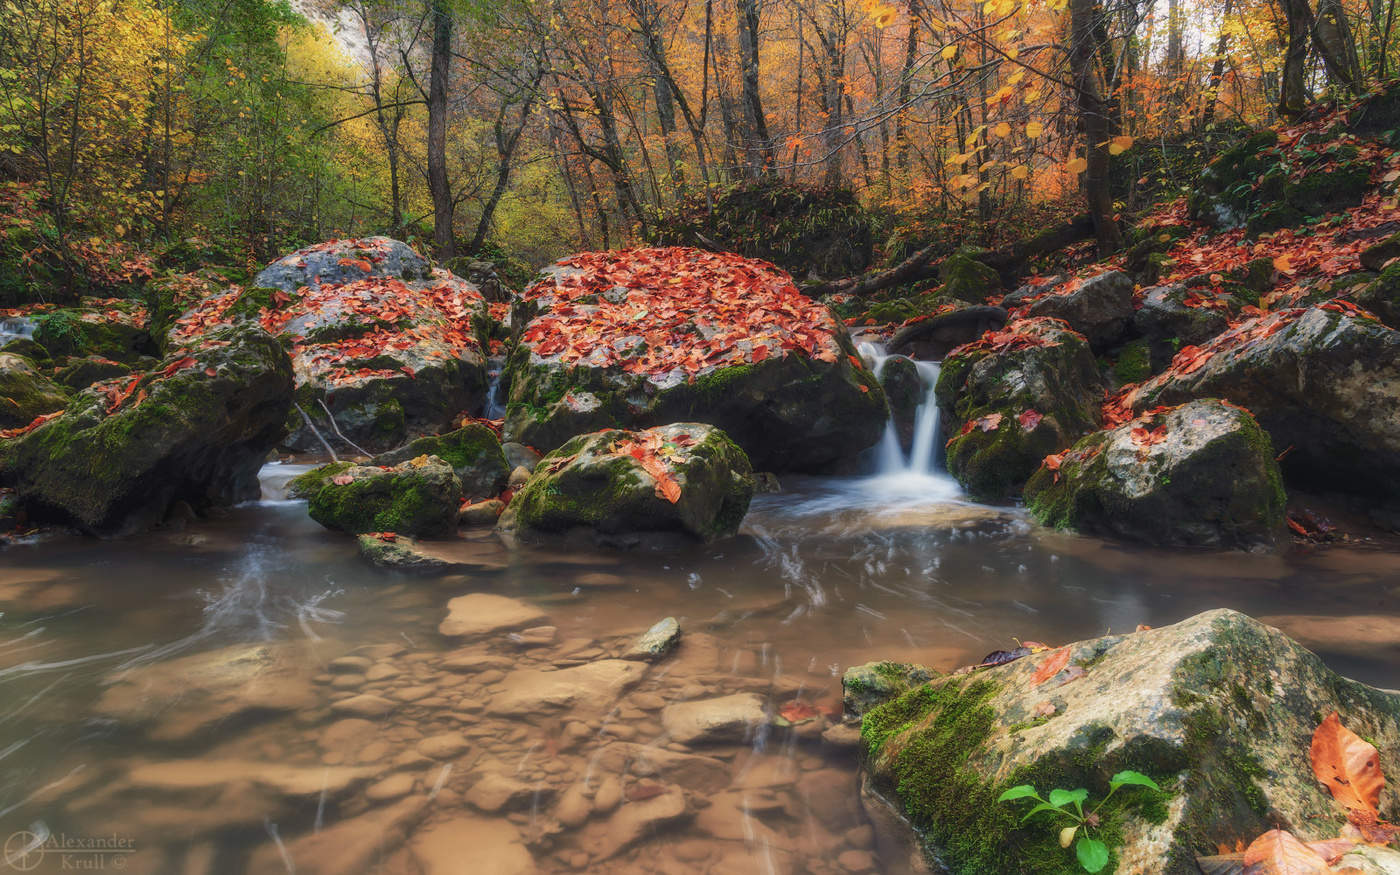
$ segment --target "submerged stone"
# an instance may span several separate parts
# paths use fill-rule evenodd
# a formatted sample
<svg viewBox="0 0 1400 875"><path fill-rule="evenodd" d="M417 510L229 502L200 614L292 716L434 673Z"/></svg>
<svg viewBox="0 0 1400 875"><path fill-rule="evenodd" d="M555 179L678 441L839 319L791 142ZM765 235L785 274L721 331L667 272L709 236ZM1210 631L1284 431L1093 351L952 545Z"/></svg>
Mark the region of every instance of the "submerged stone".
<svg viewBox="0 0 1400 875"><path fill-rule="evenodd" d="M439 626L439 631L443 636L458 638L480 637L535 625L546 619L546 615L536 607L514 599L487 593L475 593L450 600L447 605L448 615Z"/></svg>
<svg viewBox="0 0 1400 875"><path fill-rule="evenodd" d="M740 693L727 696L668 705L662 712L662 725L671 740L684 745L719 743L739 743L747 740L768 722L763 699L755 693Z"/></svg>
<svg viewBox="0 0 1400 875"><path fill-rule="evenodd" d="M1116 871L1152 874L1194 872L1195 857L1278 826L1308 840L1336 837L1342 810L1315 779L1308 762L1309 740L1322 717L1336 709L1345 725L1384 751L1400 750L1400 697L1337 676L1312 654L1278 631L1233 611L1217 609L1164 628L1071 644L1066 669L1038 684L1037 671L1052 655L1042 654L974 674L935 680L867 713L861 722L867 767L873 786L902 809L929 847L955 873L1074 871L1073 850L1061 849L1048 822L1020 820L1032 805L996 801L1010 787L1032 783L1043 796L1054 788L1087 788L1091 801L1104 798L1110 777L1123 769L1145 773L1165 791L1124 787L1104 809L1098 835L1108 845ZM1393 820L1396 802L1387 799L1380 816Z"/></svg>
<svg viewBox="0 0 1400 875"><path fill-rule="evenodd" d="M673 617L668 617L655 624L640 636L622 657L626 659L654 660L664 656L672 650L680 640L681 630L678 621Z"/></svg>

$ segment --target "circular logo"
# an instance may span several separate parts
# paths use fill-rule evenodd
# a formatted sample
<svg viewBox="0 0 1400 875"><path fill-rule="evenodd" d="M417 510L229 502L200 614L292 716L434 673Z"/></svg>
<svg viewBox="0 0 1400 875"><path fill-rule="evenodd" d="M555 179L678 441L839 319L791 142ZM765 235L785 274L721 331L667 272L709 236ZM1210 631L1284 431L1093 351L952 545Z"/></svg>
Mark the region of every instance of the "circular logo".
<svg viewBox="0 0 1400 875"><path fill-rule="evenodd" d="M10 835L4 844L3 860L10 867L18 871L31 871L38 867L44 856L43 837L29 831L19 831Z"/></svg>

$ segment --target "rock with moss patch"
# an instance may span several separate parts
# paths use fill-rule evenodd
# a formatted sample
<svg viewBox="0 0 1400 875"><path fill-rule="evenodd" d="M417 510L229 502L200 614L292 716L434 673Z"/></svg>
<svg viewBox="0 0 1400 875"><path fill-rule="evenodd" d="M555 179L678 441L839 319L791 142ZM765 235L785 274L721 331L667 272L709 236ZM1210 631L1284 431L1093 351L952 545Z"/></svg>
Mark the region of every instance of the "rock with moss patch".
<svg viewBox="0 0 1400 875"><path fill-rule="evenodd" d="M73 358L55 374L55 381L73 391L81 391L94 383L132 374L134 370L132 366L98 356L90 356L82 358Z"/></svg>
<svg viewBox="0 0 1400 875"><path fill-rule="evenodd" d="M884 360L877 369L877 374L884 389L889 408L890 418L894 425L901 446L907 451L912 446L917 412L927 395L917 364L907 356L894 355Z"/></svg>
<svg viewBox="0 0 1400 875"><path fill-rule="evenodd" d="M259 274L256 285L209 297L177 320L167 335L167 343L180 343L217 325L256 321L288 346L297 380L296 402L300 409L291 419L285 449L320 453L326 441L348 452L376 453L396 448L413 437L445 431L462 412L480 409L486 393L486 364L479 332L485 327L485 303L476 287L447 271L433 270L405 244L378 237L318 244L279 259Z"/></svg>
<svg viewBox="0 0 1400 875"><path fill-rule="evenodd" d="M1352 293L1351 297L1358 305L1374 314L1392 329L1400 330L1400 262L1395 262L1385 268L1376 279Z"/></svg>
<svg viewBox="0 0 1400 875"><path fill-rule="evenodd" d="M376 567L413 575L443 575L465 571L474 567L469 564L436 554L430 544L421 544L412 537L377 533L359 535L357 539L360 556Z"/></svg>
<svg viewBox="0 0 1400 875"><path fill-rule="evenodd" d="M751 465L746 455L722 430L698 423L679 423L636 432L611 429L580 436L543 458L524 487L515 494L500 522L503 529L521 535L563 534L578 528L589 528L601 542L629 547L641 535L676 533L706 541L734 535L745 515L755 489ZM664 493L673 488L673 502Z"/></svg>
<svg viewBox="0 0 1400 875"><path fill-rule="evenodd" d="M931 669L920 665L887 661L876 661L849 668L842 674L843 710L846 720L860 719L867 711L905 694L911 689L925 684L938 674Z"/></svg>
<svg viewBox="0 0 1400 875"><path fill-rule="evenodd" d="M1361 265L1368 270L1379 272L1384 270L1388 264L1400 258L1400 232L1397 232L1376 243L1370 245L1360 253L1359 258Z"/></svg>
<svg viewBox="0 0 1400 875"><path fill-rule="evenodd" d="M1400 750L1400 697L1339 677L1310 652L1272 628L1230 610L1216 610L1158 629L1071 644L1067 667L1040 684L1034 679L1047 654L967 675L933 681L865 714L861 736L872 786L902 809L928 847L953 873L1078 872L1073 850L1058 846L1059 824L1043 815L1021 823L1034 801L997 802L1010 787L1031 783L1043 797L1053 789L1086 788L1094 801L1107 795L1109 779L1122 769L1148 774L1163 790L1125 787L1105 809L1096 835L1110 848L1112 871L1161 875L1196 872L1195 857L1275 827L1289 829L1306 840L1335 837L1343 811L1314 778L1308 762L1309 741L1321 718L1335 709L1345 725L1385 751ZM1380 814L1392 820L1400 811L1389 798Z"/></svg>
<svg viewBox="0 0 1400 875"><path fill-rule="evenodd" d="M978 260L976 250L962 250L949 255L939 266L939 278L942 284L941 294L974 304L981 304L1003 290L1001 280L996 270Z"/></svg>
<svg viewBox="0 0 1400 875"><path fill-rule="evenodd" d="M887 348L890 352L909 356L920 360L941 361L951 349L976 340L988 331L999 329L1006 324L1008 313L1001 307L969 304L957 301L956 305L945 305L901 326L888 341Z"/></svg>
<svg viewBox="0 0 1400 875"><path fill-rule="evenodd" d="M292 391L291 365L278 342L255 325L212 332L145 373L95 384L77 396L59 417L10 442L3 455L16 480L18 494L33 519L68 523L96 534L117 534L159 523L175 503L185 502L197 510L258 497L257 471L284 432Z"/></svg>
<svg viewBox="0 0 1400 875"><path fill-rule="evenodd" d="M1316 307L1281 311L1241 323L1189 355L1183 355L1167 371L1143 384L1129 399L1136 412L1201 398L1223 398L1250 410L1283 456L1281 468L1291 483L1389 496L1400 479L1400 334L1370 316L1354 314L1341 305L1325 304Z"/></svg>
<svg viewBox="0 0 1400 875"><path fill-rule="evenodd" d="M308 497L308 510L312 518L328 528L353 534L383 532L412 537L447 537L455 531L457 511L461 500L461 483L448 463L434 456L422 456L389 468L367 465L337 465L333 472L323 471L313 480L298 483L297 492L305 495L313 481L321 484Z"/></svg>
<svg viewBox="0 0 1400 875"><path fill-rule="evenodd" d="M69 399L61 387L48 379L27 358L0 352L0 429L9 429L27 426L38 417L65 408Z"/></svg>
<svg viewBox="0 0 1400 875"><path fill-rule="evenodd" d="M943 363L936 391L952 436L947 445L947 468L977 500L999 500L1015 495L1048 455L1058 452L1099 427L1104 388L1096 361L1085 339L1056 319L1014 320L1004 330L953 351Z"/></svg>
<svg viewBox="0 0 1400 875"><path fill-rule="evenodd" d="M32 319L34 325L33 340L43 346L53 357L97 355L125 363L135 363L143 357L155 354L157 350L146 328L146 310L139 303L128 301L101 301L85 298L83 306L48 311L35 315Z"/></svg>
<svg viewBox="0 0 1400 875"><path fill-rule="evenodd" d="M1184 284L1150 287L1143 291L1141 305L1134 315L1135 330L1148 341L1152 371L1157 372L1168 366L1178 350L1185 345L1200 345L1228 329L1228 312L1222 308L1210 306L1216 299L1193 294Z"/></svg>
<svg viewBox="0 0 1400 875"><path fill-rule="evenodd" d="M400 448L376 457L373 464L384 466L392 466L423 455L434 455L451 465L462 484L463 495L470 499L482 499L497 496L505 489L511 470L502 449L500 440L490 428L478 423L471 423L460 429L440 435L419 438Z"/></svg>
<svg viewBox="0 0 1400 875"><path fill-rule="evenodd" d="M1241 548L1272 544L1283 530L1285 495L1272 443L1248 411L1213 400L1201 400L1137 419L1114 429L1098 432L1079 441L1057 461L1058 467L1043 466L1024 488L1027 507L1040 522L1058 528L1157 545Z"/></svg>
<svg viewBox="0 0 1400 875"><path fill-rule="evenodd" d="M1072 280L1031 304L1026 312L1029 317L1048 317L1062 320L1086 338L1094 352L1102 352L1116 345L1122 340L1133 321L1133 281L1127 274L1117 271L1109 271L1085 280Z"/></svg>
<svg viewBox="0 0 1400 875"><path fill-rule="evenodd" d="M643 428L673 422L704 422L723 429L760 468L777 471L822 471L847 462L879 440L886 417L884 396L875 377L860 361L845 329L826 308L799 294L788 275L768 264L686 249L650 249L619 253L584 253L560 260L527 289L511 320L523 330L507 365L510 387L504 431L507 440L551 451L576 435L610 427Z"/></svg>

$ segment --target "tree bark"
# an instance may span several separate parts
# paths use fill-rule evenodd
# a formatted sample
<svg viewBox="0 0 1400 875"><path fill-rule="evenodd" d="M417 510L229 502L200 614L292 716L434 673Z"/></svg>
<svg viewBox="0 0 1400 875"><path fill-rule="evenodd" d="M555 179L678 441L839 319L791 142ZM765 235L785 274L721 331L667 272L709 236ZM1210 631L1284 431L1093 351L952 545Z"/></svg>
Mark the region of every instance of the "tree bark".
<svg viewBox="0 0 1400 875"><path fill-rule="evenodd" d="M751 174L758 175L772 172L776 163L760 92L759 57L759 21L758 0L736 0L736 13L740 52L742 101L750 132L746 155Z"/></svg>
<svg viewBox="0 0 1400 875"><path fill-rule="evenodd" d="M455 239L453 231L454 206L449 183L446 160L447 101L450 68L453 19L446 0L432 0L433 32L427 107L428 111L427 163L429 186L433 203L434 221L434 243L439 259L445 262L455 257Z"/></svg>
<svg viewBox="0 0 1400 875"><path fill-rule="evenodd" d="M1215 118L1220 86L1223 78L1229 39L1227 20L1232 10L1233 0L1225 0L1220 32L1215 50L1215 54L1208 86L1204 96L1205 106L1202 117L1202 127L1209 127Z"/></svg>
<svg viewBox="0 0 1400 875"><path fill-rule="evenodd" d="M1307 60L1310 46L1309 20L1311 15L1307 0L1279 0L1287 21L1288 39L1281 76L1278 112L1285 118L1294 117L1302 112L1307 102L1305 77Z"/></svg>
<svg viewBox="0 0 1400 875"><path fill-rule="evenodd" d="M1096 15L1094 0L1070 0L1071 24L1069 64L1085 143L1087 165L1084 182L1087 204L1093 221L1100 254L1104 255L1122 248L1123 240L1115 215L1109 181L1109 162L1108 141L1111 136L1110 121L1094 70Z"/></svg>

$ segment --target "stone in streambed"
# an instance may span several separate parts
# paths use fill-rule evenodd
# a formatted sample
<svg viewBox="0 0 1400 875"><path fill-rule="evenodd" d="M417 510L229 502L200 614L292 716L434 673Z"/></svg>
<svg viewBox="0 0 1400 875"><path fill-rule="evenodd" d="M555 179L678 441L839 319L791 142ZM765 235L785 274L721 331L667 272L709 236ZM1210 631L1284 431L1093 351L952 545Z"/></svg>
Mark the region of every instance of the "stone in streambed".
<svg viewBox="0 0 1400 875"><path fill-rule="evenodd" d="M927 397L927 391L924 386L916 364L912 359L901 355L892 355L884 361L878 376L885 393L891 418L901 445L907 453L912 446L917 412Z"/></svg>
<svg viewBox="0 0 1400 875"><path fill-rule="evenodd" d="M842 676L843 700L844 713L847 719L857 719L870 709L932 679L937 673L923 666L885 661L878 661L848 668Z"/></svg>
<svg viewBox="0 0 1400 875"><path fill-rule="evenodd" d="M378 862L390 856L405 840L407 835L427 813L429 800L421 795L353 817L285 843L285 847L270 843L259 848L252 856L248 871L268 872L286 870L301 873L323 873L330 875L373 870ZM407 794L401 793L392 797L370 797L376 801L387 801ZM375 787L386 785L402 776L394 776ZM373 794L375 788L371 787L367 795Z"/></svg>
<svg viewBox="0 0 1400 875"><path fill-rule="evenodd" d="M438 457L450 465L461 482L463 494L467 499L480 499L493 497L505 490L510 471L499 439L492 430L478 423L470 423L462 428L441 435L418 438L403 447L374 457L373 464L383 466L394 466L421 456L429 455Z"/></svg>
<svg viewBox="0 0 1400 875"><path fill-rule="evenodd" d="M69 400L63 389L41 374L31 361L18 355L0 353L0 430L25 427L39 416L64 409Z"/></svg>
<svg viewBox="0 0 1400 875"><path fill-rule="evenodd" d="M327 465L299 477L295 482L298 493L308 495L308 510L312 518L328 528L353 534L385 532L412 537L446 537L455 531L457 510L460 504L461 484L450 465L434 456L421 456L388 469L342 463Z"/></svg>
<svg viewBox="0 0 1400 875"><path fill-rule="evenodd" d="M1029 305L1026 314L1030 317L1046 317L1062 320L1072 329L1085 337L1094 352L1101 353L1111 348L1121 341L1134 320L1133 294L1135 282L1127 275L1118 271L1109 271L1087 279L1070 281Z"/></svg>
<svg viewBox="0 0 1400 875"><path fill-rule="evenodd" d="M516 826L505 820L465 814L458 814L418 832L409 842L413 857L423 875L463 875L466 871L476 875L530 875L536 871L534 860Z"/></svg>
<svg viewBox="0 0 1400 875"><path fill-rule="evenodd" d="M471 564L458 561L435 553L432 542L420 542L411 537L395 535L391 538L377 534L361 534L357 539L360 555L371 564L383 569L416 575L443 575L462 572L474 568Z"/></svg>
<svg viewBox="0 0 1400 875"><path fill-rule="evenodd" d="M1117 870L1150 874L1188 872L1198 851L1280 826L1307 840L1335 837L1339 808L1313 776L1308 760L1309 741L1322 716L1336 710L1347 727L1385 751L1400 750L1400 696L1343 679L1282 633L1236 612L1218 609L1168 627L1069 644L1069 666L1045 682L1034 682L1044 657L1030 657L972 675L937 679L867 713L861 726L872 785L900 806L952 872L1037 871L1070 864L1051 830L1027 831L1016 820L1030 805L995 801L1010 786L1029 783L1040 789L1084 787L1101 799L1111 776L1124 768L1145 773L1170 791L1163 795L1127 788L1105 827L1120 838L1111 847ZM1385 799L1380 815L1388 820L1397 816L1396 801ZM1044 717L1046 701L1056 710Z"/></svg>
<svg viewBox="0 0 1400 875"><path fill-rule="evenodd" d="M648 661L662 658L673 649L680 640L681 630L678 621L673 617L667 617L653 625L636 640L622 658Z"/></svg>
<svg viewBox="0 0 1400 875"><path fill-rule="evenodd" d="M333 713L364 717L378 717L386 715L398 707L397 703L380 696L367 693L340 700L330 705Z"/></svg>
<svg viewBox="0 0 1400 875"><path fill-rule="evenodd" d="M546 615L536 607L514 599L487 593L475 593L450 600L447 605L448 615L439 625L439 631L443 636L458 638L476 638L535 625L546 619Z"/></svg>
<svg viewBox="0 0 1400 875"><path fill-rule="evenodd" d="M610 859L636 842L666 826L689 818L692 813L680 788L673 787L650 799L623 804L605 821L592 823L581 831L578 837L579 846L589 853L595 862Z"/></svg>
<svg viewBox="0 0 1400 875"><path fill-rule="evenodd" d="M747 740L759 727L768 721L763 699L755 693L740 693L727 696L668 705L661 713L662 725L671 740L684 745L719 743L735 743Z"/></svg>
<svg viewBox="0 0 1400 875"><path fill-rule="evenodd" d="M612 659L599 661L560 670L520 669L507 674L487 709L492 714L515 715L548 714L574 707L594 711L607 710L620 695L640 681L647 669L636 662Z"/></svg>
<svg viewBox="0 0 1400 875"><path fill-rule="evenodd" d="M488 772L477 780L467 792L466 801L476 808L486 813L496 813L529 805L538 800L546 801L553 797L554 789L547 785L527 783L518 779L495 772Z"/></svg>
<svg viewBox="0 0 1400 875"><path fill-rule="evenodd" d="M1116 537L1148 544L1237 548L1272 544L1283 530L1285 496L1272 444L1248 411L1213 400L1191 402L1085 438L1064 454L1056 469L1041 468L1026 486L1025 495L1029 511L1043 524L1079 532Z"/></svg>
<svg viewBox="0 0 1400 875"><path fill-rule="evenodd" d="M464 505L459 510L457 516L457 522L460 527L473 528L487 528L495 526L506 507L506 503L498 499L490 499Z"/></svg>
<svg viewBox="0 0 1400 875"><path fill-rule="evenodd" d="M606 543L629 547L639 535L676 534L704 541L730 536L738 530L754 492L752 469L745 454L722 431L700 423L680 423L637 432L607 430L574 438L544 459L510 503L499 524L505 532L527 537L562 535L579 528L591 530L595 537ZM667 484L678 490L673 502L662 493ZM658 481L657 468L668 482Z"/></svg>

